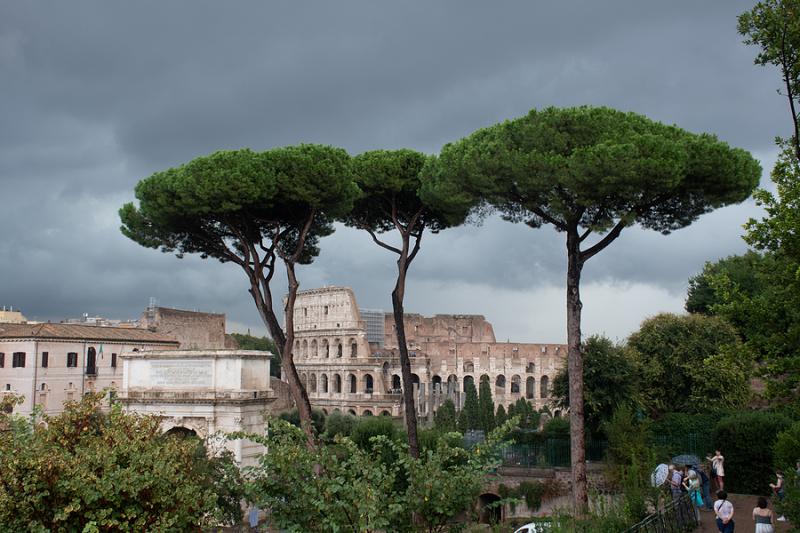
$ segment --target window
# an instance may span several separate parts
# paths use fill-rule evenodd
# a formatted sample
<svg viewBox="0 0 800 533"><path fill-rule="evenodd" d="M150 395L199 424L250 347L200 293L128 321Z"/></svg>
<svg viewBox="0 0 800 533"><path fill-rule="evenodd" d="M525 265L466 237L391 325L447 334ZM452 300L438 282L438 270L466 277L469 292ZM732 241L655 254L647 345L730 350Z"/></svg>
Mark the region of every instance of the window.
<svg viewBox="0 0 800 533"><path fill-rule="evenodd" d="M42 368L46 368L48 367L49 357L49 353L47 352L42 352L41 364Z"/></svg>
<svg viewBox="0 0 800 533"><path fill-rule="evenodd" d="M0 368L4 368L5 358L5 354L0 352Z"/></svg>
<svg viewBox="0 0 800 533"><path fill-rule="evenodd" d="M41 391L46 391L47 389L46 385L47 384L43 383L41 385Z"/></svg>
<svg viewBox="0 0 800 533"><path fill-rule="evenodd" d="M25 365L25 352L14 352L12 358L12 367L15 368L19 367L24 369Z"/></svg>
<svg viewBox="0 0 800 533"><path fill-rule="evenodd" d="M116 368L117 366L117 355L116 353L112 353L111 358L111 366L112 368Z"/></svg>
<svg viewBox="0 0 800 533"><path fill-rule="evenodd" d="M77 367L78 354L75 352L69 352L67 355L67 367Z"/></svg>
<svg viewBox="0 0 800 533"><path fill-rule="evenodd" d="M10 384L6 384L5 389L6 391L10 391L11 390L11 386Z"/></svg>
<svg viewBox="0 0 800 533"><path fill-rule="evenodd" d="M325 306L324 307L324 315L328 315L329 309L327 305Z"/></svg>

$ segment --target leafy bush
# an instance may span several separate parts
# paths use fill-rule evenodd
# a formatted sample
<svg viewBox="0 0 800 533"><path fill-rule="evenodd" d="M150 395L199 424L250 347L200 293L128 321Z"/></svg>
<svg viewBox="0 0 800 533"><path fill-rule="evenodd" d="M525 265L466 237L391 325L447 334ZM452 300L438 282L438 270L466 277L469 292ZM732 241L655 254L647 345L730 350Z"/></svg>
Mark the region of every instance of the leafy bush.
<svg viewBox="0 0 800 533"><path fill-rule="evenodd" d="M686 413L667 413L659 420L653 422L651 426L652 442L657 447L662 458L666 461L671 457L679 454L690 453L702 456L710 451L713 446L713 429L723 416L731 414L707 413L690 414Z"/></svg>
<svg viewBox="0 0 800 533"><path fill-rule="evenodd" d="M315 433L318 435L322 434L325 427L326 416L322 410L318 409L312 409L312 423ZM296 408L280 414L279 418L297 427L300 427L300 422L298 410Z"/></svg>
<svg viewBox="0 0 800 533"><path fill-rule="evenodd" d="M342 413L338 411L335 411L329 415L325 421L325 438L331 440L338 435L345 436L350 436L353 430L358 423L358 419L353 415Z"/></svg>
<svg viewBox="0 0 800 533"><path fill-rule="evenodd" d="M351 440L362 449L368 449L371 445L370 440L379 435L384 436L389 440L397 440L400 433L398 428L390 417L376 417L363 417L359 419L357 424L351 434Z"/></svg>
<svg viewBox="0 0 800 533"><path fill-rule="evenodd" d="M779 468L787 472L794 470L796 466L796 462L800 459L800 422L796 422L785 430L778 434L773 447L774 464Z"/></svg>
<svg viewBox="0 0 800 533"><path fill-rule="evenodd" d="M545 423L543 429L544 434L549 437L569 435L570 431L570 424L568 420L564 418L552 418Z"/></svg>
<svg viewBox="0 0 800 533"><path fill-rule="evenodd" d="M270 509L275 527L292 531L444 531L458 515L470 509L481 492L485 476L497 466L496 455L501 439L516 421L510 422L490 434L485 442L468 451L448 444L450 438L446 436L439 439L435 448L427 449L418 460L409 456L407 444L401 439L392 440L382 434L372 437L367 446L361 447L347 437L336 437L333 445L320 445L313 449L306 447L304 433L289 424L278 420L273 422L268 436L247 435L249 439L259 442L269 447L269 453L263 455L258 466L245 470L248 500L259 507ZM396 457L393 462L383 461L386 456ZM372 428L375 423L370 421L366 426Z"/></svg>
<svg viewBox="0 0 800 533"><path fill-rule="evenodd" d="M727 491L748 494L769 494L768 485L773 476L773 445L778 434L791 426L791 420L782 415L770 412L753 411L739 413L723 418L717 425L714 431L714 447L721 450L725 458L725 487Z"/></svg>
<svg viewBox="0 0 800 533"><path fill-rule="evenodd" d="M64 413L51 417L45 416L41 425L36 417L22 418L0 414L0 480L0 523L3 531L194 531L222 522L234 522L241 518L241 478L230 452L209 458L201 440L192 437L182 438L162 435L159 418L125 413L119 405L113 405L109 414L99 411L103 393L86 395L78 402L67 402Z"/></svg>
<svg viewBox="0 0 800 533"><path fill-rule="evenodd" d="M457 431L457 420L455 406L451 399L446 399L436 411L434 417L434 424L436 428L442 431Z"/></svg>

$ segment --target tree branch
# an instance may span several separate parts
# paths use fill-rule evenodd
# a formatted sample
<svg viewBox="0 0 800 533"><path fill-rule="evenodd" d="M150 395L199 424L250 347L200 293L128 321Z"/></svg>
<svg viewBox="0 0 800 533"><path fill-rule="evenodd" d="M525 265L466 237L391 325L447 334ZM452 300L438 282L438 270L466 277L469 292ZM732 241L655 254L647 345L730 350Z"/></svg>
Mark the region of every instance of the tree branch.
<svg viewBox="0 0 800 533"><path fill-rule="evenodd" d="M539 207L534 207L529 209L535 214L547 222L551 224L562 231L567 231L567 225L559 221L548 214L543 210Z"/></svg>
<svg viewBox="0 0 800 533"><path fill-rule="evenodd" d="M365 226L359 226L363 229L370 235L375 243L382 247L399 255L402 253L401 250L385 243L379 239L377 237L375 233L372 229Z"/></svg>
<svg viewBox="0 0 800 533"><path fill-rule="evenodd" d="M596 254L601 251L617 238L621 232L627 225L625 218L623 216L610 232L605 235L601 240L586 250L580 252L580 258L583 263Z"/></svg>

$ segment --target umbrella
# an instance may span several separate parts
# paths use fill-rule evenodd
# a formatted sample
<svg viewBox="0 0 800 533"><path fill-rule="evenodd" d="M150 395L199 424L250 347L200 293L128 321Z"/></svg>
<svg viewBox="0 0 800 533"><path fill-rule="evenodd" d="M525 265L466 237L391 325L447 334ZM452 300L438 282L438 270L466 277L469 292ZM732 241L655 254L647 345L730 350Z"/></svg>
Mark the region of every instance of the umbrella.
<svg viewBox="0 0 800 533"><path fill-rule="evenodd" d="M652 486L657 487L663 484L667 478L668 472L668 465L662 463L657 466L654 470L651 475L651 482Z"/></svg>
<svg viewBox="0 0 800 533"><path fill-rule="evenodd" d="M672 463L679 465L697 466L701 463L700 459L696 455L688 454L682 454L672 458Z"/></svg>

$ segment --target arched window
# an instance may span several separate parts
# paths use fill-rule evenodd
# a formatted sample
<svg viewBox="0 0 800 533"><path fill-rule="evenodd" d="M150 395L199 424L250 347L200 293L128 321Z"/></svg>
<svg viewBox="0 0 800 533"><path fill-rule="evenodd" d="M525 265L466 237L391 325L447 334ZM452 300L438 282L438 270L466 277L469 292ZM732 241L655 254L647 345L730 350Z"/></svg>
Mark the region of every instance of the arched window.
<svg viewBox="0 0 800 533"><path fill-rule="evenodd" d="M381 413L381 416L391 416L391 413L389 411L385 410L384 409Z"/></svg>
<svg viewBox="0 0 800 533"><path fill-rule="evenodd" d="M395 374L393 375L392 376L392 388L393 392L400 392L402 389L402 383L401 378L399 375Z"/></svg>
<svg viewBox="0 0 800 533"><path fill-rule="evenodd" d="M351 374L349 375L348 376L348 380L349 392L355 394L357 391L356 379L355 375Z"/></svg>
<svg viewBox="0 0 800 533"><path fill-rule="evenodd" d="M87 351L86 372L87 375L96 375L97 371L96 360L96 351L94 347L89 347Z"/></svg>
<svg viewBox="0 0 800 533"><path fill-rule="evenodd" d="M540 397L543 398L548 398L549 394L548 387L549 380L548 376L543 376L540 381Z"/></svg>
<svg viewBox="0 0 800 533"><path fill-rule="evenodd" d="M521 380L520 376L518 375L513 375L511 381L511 393L514 394L520 394Z"/></svg>
<svg viewBox="0 0 800 533"><path fill-rule="evenodd" d="M453 375L448 376L447 381L447 393L450 394L458 393L459 391L458 380L457 376L453 374Z"/></svg>
<svg viewBox="0 0 800 533"><path fill-rule="evenodd" d="M373 416L373 413L369 410L364 410L362 414L362 416Z"/></svg>
<svg viewBox="0 0 800 533"><path fill-rule="evenodd" d="M323 355L326 359L330 357L330 350L329 343L327 339L323 339L322 344L322 349Z"/></svg>
<svg viewBox="0 0 800 533"><path fill-rule="evenodd" d="M348 412L349 415L353 415L354 417L356 415L356 411L352 409L349 409Z"/></svg>
<svg viewBox="0 0 800 533"><path fill-rule="evenodd" d="M528 362L526 366L526 373L535 373L535 364L532 362Z"/></svg>
<svg viewBox="0 0 800 533"><path fill-rule="evenodd" d="M463 378L464 390L466 392L468 385L471 384L474 386L474 379L472 376L468 375Z"/></svg>
<svg viewBox="0 0 800 533"><path fill-rule="evenodd" d="M308 344L307 340L303 340L302 347L302 356L303 358L307 358L308 356Z"/></svg>
<svg viewBox="0 0 800 533"><path fill-rule="evenodd" d="M535 379L532 377L528 377L526 380L526 398L531 399L535 398Z"/></svg>
<svg viewBox="0 0 800 533"><path fill-rule="evenodd" d="M350 343L351 351L350 356L353 357L357 357L358 351L358 346L355 340L354 339L350 339Z"/></svg>
<svg viewBox="0 0 800 533"><path fill-rule="evenodd" d="M466 372L474 372L474 364L470 361L466 361L463 365L463 371Z"/></svg>
<svg viewBox="0 0 800 533"><path fill-rule="evenodd" d="M442 378L437 375L432 376L433 391L441 393L442 389Z"/></svg>
<svg viewBox="0 0 800 533"><path fill-rule="evenodd" d="M333 392L336 393L341 393L342 389L342 383L341 376L338 374L334 374L333 379Z"/></svg>
<svg viewBox="0 0 800 533"><path fill-rule="evenodd" d="M47 389L46 385L47 384L43 383L41 385L41 391L46 391Z"/></svg>
<svg viewBox="0 0 800 533"><path fill-rule="evenodd" d="M313 357L319 357L318 349L318 345L316 339L315 339L311 341L310 348L310 356Z"/></svg>
<svg viewBox="0 0 800 533"><path fill-rule="evenodd" d="M300 377L301 385L302 383L303 388L307 390L307 385L308 377L306 373L302 373Z"/></svg>
<svg viewBox="0 0 800 533"><path fill-rule="evenodd" d="M341 342L342 341L337 341L337 357L341 358L343 355L343 346Z"/></svg>
<svg viewBox="0 0 800 533"><path fill-rule="evenodd" d="M320 385L322 394L323 393L328 393L329 391L328 378L326 374L322 374L321 376Z"/></svg>
<svg viewBox="0 0 800 533"><path fill-rule="evenodd" d="M311 373L310 375L309 390L310 392L315 393L317 392L317 377L315 373Z"/></svg>
<svg viewBox="0 0 800 533"><path fill-rule="evenodd" d="M498 375L495 381L495 386L497 390L497 392L502 393L506 392L505 391L506 383L506 379L504 375L500 374L501 375Z"/></svg>
<svg viewBox="0 0 800 533"><path fill-rule="evenodd" d="M414 373L412 373L411 377L411 381L412 385L419 385L420 381L420 379L418 375Z"/></svg>
<svg viewBox="0 0 800 533"><path fill-rule="evenodd" d="M364 377L364 392L367 393L372 393L373 391L373 384L374 386L373 378L370 374L366 374Z"/></svg>

